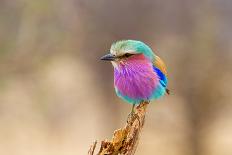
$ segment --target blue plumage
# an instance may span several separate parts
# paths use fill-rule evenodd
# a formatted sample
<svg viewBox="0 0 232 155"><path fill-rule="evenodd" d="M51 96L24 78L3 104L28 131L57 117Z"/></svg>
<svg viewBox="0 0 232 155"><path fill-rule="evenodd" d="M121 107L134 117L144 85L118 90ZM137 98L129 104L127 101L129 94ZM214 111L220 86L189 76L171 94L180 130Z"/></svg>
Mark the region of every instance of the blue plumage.
<svg viewBox="0 0 232 155"><path fill-rule="evenodd" d="M166 88L167 84L167 82L168 82L166 77L162 72L161 70L154 66L153 65L153 70L156 72L159 77L161 85Z"/></svg>

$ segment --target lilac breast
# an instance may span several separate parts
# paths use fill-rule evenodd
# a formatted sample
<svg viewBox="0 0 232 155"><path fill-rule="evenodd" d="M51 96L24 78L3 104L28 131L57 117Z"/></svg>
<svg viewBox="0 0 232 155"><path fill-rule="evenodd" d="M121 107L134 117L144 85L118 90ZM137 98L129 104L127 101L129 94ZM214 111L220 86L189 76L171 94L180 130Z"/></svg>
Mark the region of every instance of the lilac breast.
<svg viewBox="0 0 232 155"><path fill-rule="evenodd" d="M151 96L158 84L159 80L157 74L153 71L152 64L146 59L140 59L138 60L134 58L122 63L118 65L118 67L114 69L114 82L115 86L118 90L123 96L126 96L132 99L150 99Z"/></svg>

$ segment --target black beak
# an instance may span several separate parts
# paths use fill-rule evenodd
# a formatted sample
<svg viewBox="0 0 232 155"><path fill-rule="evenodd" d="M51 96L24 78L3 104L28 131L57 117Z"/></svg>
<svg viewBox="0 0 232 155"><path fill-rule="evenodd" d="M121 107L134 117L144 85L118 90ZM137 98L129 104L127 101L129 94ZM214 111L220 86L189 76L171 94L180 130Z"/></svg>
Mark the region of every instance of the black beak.
<svg viewBox="0 0 232 155"><path fill-rule="evenodd" d="M114 61L116 58L116 56L110 53L111 54L107 54L101 57L101 60L110 61Z"/></svg>

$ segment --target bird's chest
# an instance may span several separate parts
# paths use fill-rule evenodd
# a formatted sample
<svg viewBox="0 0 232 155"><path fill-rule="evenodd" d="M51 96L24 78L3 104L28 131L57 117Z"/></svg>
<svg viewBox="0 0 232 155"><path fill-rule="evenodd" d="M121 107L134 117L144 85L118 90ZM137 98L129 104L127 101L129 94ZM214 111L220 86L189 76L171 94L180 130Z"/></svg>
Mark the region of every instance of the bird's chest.
<svg viewBox="0 0 232 155"><path fill-rule="evenodd" d="M116 88L122 96L128 97L132 99L149 99L151 96L155 88L157 87L159 80L156 74L153 70L151 65L138 64L134 65L129 66L129 65L121 67L120 69L115 69L114 72L114 83Z"/></svg>

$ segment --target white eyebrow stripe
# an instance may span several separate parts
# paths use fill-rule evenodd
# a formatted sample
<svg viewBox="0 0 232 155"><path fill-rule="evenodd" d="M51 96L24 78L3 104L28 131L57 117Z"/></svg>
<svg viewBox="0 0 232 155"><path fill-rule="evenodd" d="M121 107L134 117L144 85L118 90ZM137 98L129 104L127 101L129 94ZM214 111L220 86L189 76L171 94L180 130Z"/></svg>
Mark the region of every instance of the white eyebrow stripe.
<svg viewBox="0 0 232 155"><path fill-rule="evenodd" d="M128 50L126 51L125 52L125 53L136 54L137 54L139 53L134 50Z"/></svg>
<svg viewBox="0 0 232 155"><path fill-rule="evenodd" d="M139 53L134 50L127 50L122 52L120 51L112 50L111 48L110 53L117 56L122 56L127 53L132 54L137 54Z"/></svg>

